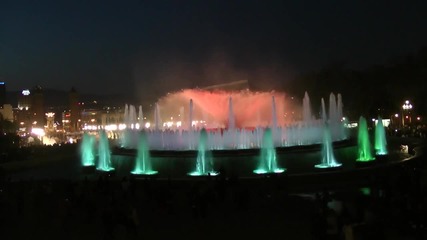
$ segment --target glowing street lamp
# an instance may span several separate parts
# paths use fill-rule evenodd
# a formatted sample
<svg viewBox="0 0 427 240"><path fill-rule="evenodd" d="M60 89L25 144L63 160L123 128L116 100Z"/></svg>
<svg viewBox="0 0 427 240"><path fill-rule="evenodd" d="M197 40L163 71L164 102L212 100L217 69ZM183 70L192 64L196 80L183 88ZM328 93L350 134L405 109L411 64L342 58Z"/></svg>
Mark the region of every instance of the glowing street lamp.
<svg viewBox="0 0 427 240"><path fill-rule="evenodd" d="M403 110L408 110L408 111L412 109L413 105L412 107L412 104L410 104L409 100L406 100L404 104L402 106Z"/></svg>
<svg viewBox="0 0 427 240"><path fill-rule="evenodd" d="M407 114L410 114L410 111L413 107L411 103L410 104L409 100L406 100L404 104L403 103L402 108L405 113L406 110ZM402 117L402 125L404 126L405 124L405 120L404 115L405 115L403 112ZM411 122L411 118L407 115L405 116L408 120L408 117L410 122Z"/></svg>

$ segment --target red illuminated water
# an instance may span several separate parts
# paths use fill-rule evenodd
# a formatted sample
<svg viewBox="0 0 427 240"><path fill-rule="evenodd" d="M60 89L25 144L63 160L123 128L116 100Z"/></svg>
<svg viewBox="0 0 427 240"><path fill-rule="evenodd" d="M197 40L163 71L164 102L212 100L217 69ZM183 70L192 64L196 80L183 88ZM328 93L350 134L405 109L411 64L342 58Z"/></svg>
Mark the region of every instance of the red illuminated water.
<svg viewBox="0 0 427 240"><path fill-rule="evenodd" d="M169 94L159 100L160 109L163 121L167 121L170 119L180 120L184 122L189 120L185 117L189 114L189 103L191 98L193 101L193 120L202 120L206 121L208 127L222 127L227 128L229 119L229 99L231 96L233 107L235 126L237 128L247 128L261 126L271 126L273 122L273 109L272 98L274 95L275 101L275 108L278 126L282 126L286 123L285 116L286 102L284 93L276 92L262 92L240 91L233 92L219 91L207 91L201 90L189 89L178 92ZM184 108L184 116L180 116L180 109Z"/></svg>

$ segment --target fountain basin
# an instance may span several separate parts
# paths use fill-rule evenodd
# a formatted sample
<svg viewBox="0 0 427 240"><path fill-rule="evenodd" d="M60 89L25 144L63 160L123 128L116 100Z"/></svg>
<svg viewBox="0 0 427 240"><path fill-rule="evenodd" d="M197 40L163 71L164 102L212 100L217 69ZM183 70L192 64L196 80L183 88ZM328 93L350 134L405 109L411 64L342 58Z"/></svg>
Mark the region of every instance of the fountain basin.
<svg viewBox="0 0 427 240"><path fill-rule="evenodd" d="M85 174L93 174L96 170L96 166L94 165L90 165L88 166L83 166L82 169L82 173Z"/></svg>
<svg viewBox="0 0 427 240"><path fill-rule="evenodd" d="M260 152L260 148L253 148L249 149L233 149L215 150L211 150L212 157L216 158L219 157L229 157L236 156L240 157L245 156L259 156ZM186 158L190 158L197 157L198 151L196 150L149 150L151 157L157 157L166 158L170 157L174 158L179 157ZM320 151L322 144L318 144L304 145L284 147L276 147L276 155L282 155L290 153L307 152L313 152ZM138 150L118 147L114 147L112 151L112 155L136 156ZM345 147L354 146L356 142L356 139L351 138L344 140L333 142L334 149Z"/></svg>
<svg viewBox="0 0 427 240"><path fill-rule="evenodd" d="M377 166L379 162L375 159L367 161L356 161L355 164L356 168L364 168Z"/></svg>

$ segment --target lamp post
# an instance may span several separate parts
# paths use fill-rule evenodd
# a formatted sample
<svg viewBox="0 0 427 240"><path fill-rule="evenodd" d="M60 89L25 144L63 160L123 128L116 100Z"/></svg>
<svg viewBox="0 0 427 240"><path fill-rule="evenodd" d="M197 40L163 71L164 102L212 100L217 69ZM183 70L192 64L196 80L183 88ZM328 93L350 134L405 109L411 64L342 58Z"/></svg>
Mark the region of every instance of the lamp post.
<svg viewBox="0 0 427 240"><path fill-rule="evenodd" d="M399 120L399 114L397 113L390 116L391 123L390 124L395 127L398 127L400 121Z"/></svg>
<svg viewBox="0 0 427 240"><path fill-rule="evenodd" d="M407 116L410 115L410 111L413 107L411 103L410 104L409 100L406 100L404 104L402 106L403 111L402 116L402 125L405 126L405 118L409 118L409 122L411 122L411 117L409 116ZM405 115L407 114L408 114L409 115ZM406 114L404 113L406 112Z"/></svg>

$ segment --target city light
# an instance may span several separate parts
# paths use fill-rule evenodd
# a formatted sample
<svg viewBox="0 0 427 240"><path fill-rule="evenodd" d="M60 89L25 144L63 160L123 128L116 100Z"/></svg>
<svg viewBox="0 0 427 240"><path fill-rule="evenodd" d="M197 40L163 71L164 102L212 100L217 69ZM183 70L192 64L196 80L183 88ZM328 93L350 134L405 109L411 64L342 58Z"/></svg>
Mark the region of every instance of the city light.
<svg viewBox="0 0 427 240"><path fill-rule="evenodd" d="M55 115L55 113L51 112L49 112L45 114L47 118L48 117L54 117Z"/></svg>
<svg viewBox="0 0 427 240"><path fill-rule="evenodd" d="M26 96L30 95L30 91L27 89L26 89L22 91L22 95Z"/></svg>
<svg viewBox="0 0 427 240"><path fill-rule="evenodd" d="M410 104L409 100L406 100L404 104L402 106L403 110L409 110L413 108L412 104Z"/></svg>
<svg viewBox="0 0 427 240"><path fill-rule="evenodd" d="M32 133L37 136L40 137L45 136L45 132L44 129L40 128L32 128L31 134Z"/></svg>

